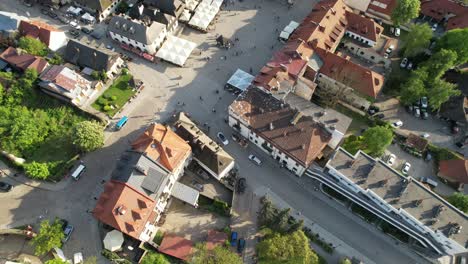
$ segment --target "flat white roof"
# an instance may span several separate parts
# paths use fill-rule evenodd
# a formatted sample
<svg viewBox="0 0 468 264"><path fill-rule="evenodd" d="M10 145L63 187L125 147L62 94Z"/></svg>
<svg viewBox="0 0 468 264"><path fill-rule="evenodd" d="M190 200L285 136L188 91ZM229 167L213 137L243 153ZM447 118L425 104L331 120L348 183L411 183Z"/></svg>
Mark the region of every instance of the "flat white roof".
<svg viewBox="0 0 468 264"><path fill-rule="evenodd" d="M197 206L198 196L199 198L199 192L196 190L188 186L178 182L176 182L172 190L172 191L171 195L176 198L180 200L190 204L193 206Z"/></svg>

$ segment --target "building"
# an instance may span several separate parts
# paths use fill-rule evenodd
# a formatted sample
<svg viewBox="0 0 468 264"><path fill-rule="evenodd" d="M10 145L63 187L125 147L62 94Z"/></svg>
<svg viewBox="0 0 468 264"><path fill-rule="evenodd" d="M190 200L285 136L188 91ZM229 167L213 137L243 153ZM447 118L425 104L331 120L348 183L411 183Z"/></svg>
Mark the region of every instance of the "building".
<svg viewBox="0 0 468 264"><path fill-rule="evenodd" d="M218 180L220 180L228 175L228 174L235 165L234 158L231 156L219 145L213 140L199 129L195 123L191 120L182 112L178 115L178 118L174 124L175 132L182 138L186 140L191 147L193 152L193 159L206 171Z"/></svg>
<svg viewBox="0 0 468 264"><path fill-rule="evenodd" d="M21 50L18 50L13 47L8 47L4 52L0 54L0 59L4 61L14 69L18 71L24 71L28 69L34 69L40 75L49 65L47 61L40 57L36 56L26 53Z"/></svg>
<svg viewBox="0 0 468 264"><path fill-rule="evenodd" d="M89 99L93 97L102 87L102 83L93 83L87 80L71 69L61 65L53 65L43 72L39 77L40 81L39 85L42 91L52 96L64 101L72 104L78 107L83 107L90 103Z"/></svg>
<svg viewBox="0 0 468 264"><path fill-rule="evenodd" d="M152 124L145 132L132 143L132 150L123 154L111 175L110 187L106 188L99 198L93 214L100 221L138 240L149 241L153 238L157 231L157 223L169 203L171 196L178 198L190 198L182 200L195 206L198 198L198 191L182 184L177 181L181 176L186 165L190 162L191 156L190 146L167 127L159 124ZM114 185L121 186L115 189Z"/></svg>
<svg viewBox="0 0 468 264"><path fill-rule="evenodd" d="M148 6L146 8L144 4L138 4L140 5L135 5L131 8L129 12L129 16L133 19L144 21L152 21L160 23L165 25L167 32L172 33L177 29L178 25L178 21L176 17L172 15L165 13L154 7Z"/></svg>
<svg viewBox="0 0 468 264"><path fill-rule="evenodd" d="M380 36L383 31L383 27L366 17L350 12L346 12L346 18L348 24L346 28L346 35L352 38L361 42L366 45L371 46L375 46Z"/></svg>
<svg viewBox="0 0 468 264"><path fill-rule="evenodd" d="M308 171L307 174L339 193L354 203L362 207L409 237L409 245L415 250L425 255L435 259L467 252L466 246L468 241L468 230L464 227L468 226L468 216L453 206L419 182L408 176L404 176L390 167L383 161L375 159L360 151L353 155L339 148L326 164L324 173L319 173ZM460 263L454 261L446 263Z"/></svg>
<svg viewBox="0 0 468 264"><path fill-rule="evenodd" d="M108 26L108 32L112 39L121 43L149 54L154 54L161 46L167 35L166 25L156 22L152 22L146 23L142 21L133 20L120 16L113 16Z"/></svg>
<svg viewBox="0 0 468 264"><path fill-rule="evenodd" d="M166 234L163 239L160 246L159 245L158 251L167 255L180 259L184 261L189 261L193 251L194 243L190 240L177 236L170 234Z"/></svg>
<svg viewBox="0 0 468 264"><path fill-rule="evenodd" d="M42 42L47 45L50 50L55 51L63 47L67 44L68 39L65 34L65 32L58 29L52 26L41 21L33 21L21 20L19 27L20 35L38 39Z"/></svg>
<svg viewBox="0 0 468 264"><path fill-rule="evenodd" d="M124 62L117 53L108 49L103 48L96 46L95 47L80 41L76 40L70 40L67 45L65 50L64 57L65 61L66 61L79 66L83 68L89 68L94 71L105 72L110 79L119 72L120 68Z"/></svg>
<svg viewBox="0 0 468 264"><path fill-rule="evenodd" d="M158 9L163 13L168 14L178 19L182 13L185 7L185 5L183 1L177 0L144 0L143 2L146 6L153 7Z"/></svg>
<svg viewBox="0 0 468 264"><path fill-rule="evenodd" d="M206 246L207 250L212 250L217 247L221 247L225 245L226 241L228 241L228 235L227 233L214 230L208 230L208 233L206 241Z"/></svg>
<svg viewBox="0 0 468 264"><path fill-rule="evenodd" d="M397 6L397 0L372 0L369 4L366 13L367 16L380 19L385 23L388 24L393 24L391 17L391 15L393 11Z"/></svg>
<svg viewBox="0 0 468 264"><path fill-rule="evenodd" d="M428 17L432 19L436 22L441 24L445 24L446 30L449 30L458 28L462 29L468 27L468 7L460 3L450 0L429 0L421 2L421 13L424 17Z"/></svg>
<svg viewBox="0 0 468 264"><path fill-rule="evenodd" d="M371 1L372 0L344 0L345 4L355 12L358 13L362 14L366 12Z"/></svg>
<svg viewBox="0 0 468 264"><path fill-rule="evenodd" d="M98 21L102 21L107 17L114 12L116 8L121 1L122 0L74 0L74 3L78 6L91 13L94 14Z"/></svg>
<svg viewBox="0 0 468 264"><path fill-rule="evenodd" d="M27 20L27 18L22 16L18 16L16 13L12 13L3 11L0 11L0 40L4 38L10 38L14 37L17 32L19 25L22 20Z"/></svg>
<svg viewBox="0 0 468 264"><path fill-rule="evenodd" d="M276 160L283 166L297 175L301 176L314 160L322 157L322 152L326 147L332 138L332 127L327 127L323 124L314 121L312 117L306 116L302 113L289 107L284 103L270 95L263 92L259 88L252 87L243 92L229 107L229 124L234 130L238 132Z"/></svg>
<svg viewBox="0 0 468 264"><path fill-rule="evenodd" d="M426 139L422 137L412 133L410 133L406 139L405 144L407 146L420 153L424 153L426 150L429 144L429 141Z"/></svg>
<svg viewBox="0 0 468 264"><path fill-rule="evenodd" d="M439 169L438 176L447 181L452 186L459 191L463 191L465 184L468 184L468 160L464 159L453 159L451 160L443 160L439 161Z"/></svg>

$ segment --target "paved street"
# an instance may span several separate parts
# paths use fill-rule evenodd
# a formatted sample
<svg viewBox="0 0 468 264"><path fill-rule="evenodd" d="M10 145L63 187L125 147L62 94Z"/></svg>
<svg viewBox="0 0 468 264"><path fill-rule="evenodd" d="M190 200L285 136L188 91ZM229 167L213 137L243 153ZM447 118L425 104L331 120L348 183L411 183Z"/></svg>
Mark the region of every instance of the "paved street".
<svg viewBox="0 0 468 264"><path fill-rule="evenodd" d="M254 74L270 58L273 52L281 46L277 40L275 28L282 28L292 19L298 22L312 9L311 0L298 0L292 9L288 10L284 2L274 1L251 0L229 6L222 12L215 31L205 34L189 29L183 31L182 36L197 43L202 55L193 54L184 68L178 68L167 63L153 64L136 57L129 67L136 78L144 80L146 87L138 97L124 109L123 113L130 118L128 124L119 132L109 132L105 147L82 158L89 169L77 183L67 179L62 189L49 191L18 184L12 192L7 194L0 193L0 212L0 227L21 225L27 223L37 223L40 215L50 219L56 216L66 218L76 227L71 238L64 247L65 254L70 257L74 252L82 251L85 257L93 255L100 256L101 244L96 221L87 211L93 209L95 201L92 197L97 197L102 190L102 179L107 180L109 175L121 153L129 148L129 142L133 139L152 121L163 121L177 110L184 110L200 123L208 122L211 129L209 134L213 137L217 131L223 131L227 135L231 135L231 130L224 121L228 106L235 97L223 90L224 83L237 68L248 70L252 67ZM310 220L317 223L353 248L377 263L419 263L423 262L391 239L353 215L340 205L320 193L313 190L311 180L306 178L299 179L282 169L271 159L256 149L242 149L232 142L225 149L236 158L240 174L247 179L249 187L247 193L241 196L237 202L240 209L234 224L244 225L242 236L250 236L254 231L256 206L251 206L253 201L252 190L261 187L268 188ZM214 47L214 39L216 33L229 37L238 37L235 47L228 51ZM250 162L247 157L250 152L256 153L264 162L263 166L259 167ZM14 1L1 1L0 10L15 10L4 5ZM252 240L248 240L247 258L252 256ZM281 17L279 24L273 20L276 14ZM205 56L211 56L211 61L203 60ZM38 14L39 8L35 7L34 14ZM184 102L186 106L182 107L177 102ZM235 57L235 51L243 53ZM227 60L220 59L226 55ZM21 5L21 10L27 9Z"/></svg>

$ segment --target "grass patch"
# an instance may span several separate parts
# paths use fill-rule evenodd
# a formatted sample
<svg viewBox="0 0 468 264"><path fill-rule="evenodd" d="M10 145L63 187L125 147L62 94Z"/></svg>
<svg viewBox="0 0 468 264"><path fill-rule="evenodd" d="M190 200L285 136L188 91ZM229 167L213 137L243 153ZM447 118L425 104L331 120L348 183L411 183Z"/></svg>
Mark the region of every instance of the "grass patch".
<svg viewBox="0 0 468 264"><path fill-rule="evenodd" d="M230 209L231 209L227 203L216 198L213 200L202 195L200 195L198 201L199 208L203 209L221 216L229 217L230 215Z"/></svg>
<svg viewBox="0 0 468 264"><path fill-rule="evenodd" d="M112 117L123 107L123 105L137 92L129 85L129 81L134 77L132 75L127 73L128 74L123 74L116 79L114 81L112 85L91 105L97 110L105 113Z"/></svg>
<svg viewBox="0 0 468 264"><path fill-rule="evenodd" d="M161 245L161 243L164 237L164 233L160 230L158 230L153 240L153 242L157 244L157 245Z"/></svg>

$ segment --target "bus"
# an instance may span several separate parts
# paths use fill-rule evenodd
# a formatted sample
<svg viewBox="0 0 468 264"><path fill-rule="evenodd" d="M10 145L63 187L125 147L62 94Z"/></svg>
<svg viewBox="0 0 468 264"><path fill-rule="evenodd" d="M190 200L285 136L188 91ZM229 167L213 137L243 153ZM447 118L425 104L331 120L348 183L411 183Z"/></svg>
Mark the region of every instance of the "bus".
<svg viewBox="0 0 468 264"><path fill-rule="evenodd" d="M127 122L128 121L128 117L127 116L123 116L117 123L115 127L117 129L115 130L120 130Z"/></svg>

